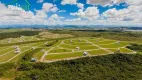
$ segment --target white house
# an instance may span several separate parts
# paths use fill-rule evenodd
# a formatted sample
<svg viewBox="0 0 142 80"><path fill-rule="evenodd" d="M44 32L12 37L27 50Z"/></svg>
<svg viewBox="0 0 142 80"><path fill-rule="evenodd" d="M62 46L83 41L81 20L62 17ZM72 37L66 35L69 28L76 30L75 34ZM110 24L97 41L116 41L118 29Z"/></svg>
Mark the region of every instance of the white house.
<svg viewBox="0 0 142 80"><path fill-rule="evenodd" d="M83 52L83 56L87 56L88 54L88 52Z"/></svg>

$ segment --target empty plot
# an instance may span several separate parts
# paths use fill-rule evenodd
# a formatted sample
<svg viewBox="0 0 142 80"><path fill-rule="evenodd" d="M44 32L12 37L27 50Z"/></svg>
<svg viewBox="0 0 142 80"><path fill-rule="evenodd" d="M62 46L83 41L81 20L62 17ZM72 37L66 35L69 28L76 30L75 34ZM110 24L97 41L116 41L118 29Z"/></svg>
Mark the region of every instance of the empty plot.
<svg viewBox="0 0 142 80"><path fill-rule="evenodd" d="M118 44L114 44L102 45L98 45L104 48L117 48L124 47L128 45L128 43L121 42Z"/></svg>
<svg viewBox="0 0 142 80"><path fill-rule="evenodd" d="M131 50L126 48L122 48L118 49L108 49L111 51L116 52L120 51L120 53L131 53L135 52Z"/></svg>
<svg viewBox="0 0 142 80"><path fill-rule="evenodd" d="M77 46L73 45L68 45L62 44L58 47L60 47L68 49L76 49L76 47L79 47L81 51L82 50L94 49L98 49L98 47L94 46L89 46L85 45L87 46L75 45Z"/></svg>
<svg viewBox="0 0 142 80"><path fill-rule="evenodd" d="M9 60L11 58L15 56L18 55L17 53L15 53L15 51L13 50L7 53L6 55L0 56L0 62L3 62ZM24 50L29 49L28 47L21 47L20 45L19 47L21 52L23 52ZM20 53L19 54L20 54Z"/></svg>
<svg viewBox="0 0 142 80"><path fill-rule="evenodd" d="M90 43L82 42L74 42L69 45L92 45Z"/></svg>
<svg viewBox="0 0 142 80"><path fill-rule="evenodd" d="M46 48L42 49L39 51L35 53L34 52L33 58L37 58L35 59L40 60L43 55L45 52L42 50L47 50L45 51L49 50L49 48Z"/></svg>
<svg viewBox="0 0 142 80"><path fill-rule="evenodd" d="M14 50L15 49L11 47L11 48L4 49L0 51L0 55L2 55L9 52L10 51Z"/></svg>
<svg viewBox="0 0 142 80"><path fill-rule="evenodd" d="M44 58L47 60L54 60L63 59L70 58L79 57L83 56L83 52L74 52L76 53L72 53L60 54L56 54L48 55Z"/></svg>
<svg viewBox="0 0 142 80"><path fill-rule="evenodd" d="M3 62L8 60L16 55L18 55L13 51L5 55L1 56L0 57L0 62Z"/></svg>
<svg viewBox="0 0 142 80"><path fill-rule="evenodd" d="M103 54L107 54L110 53L106 51L101 49L96 50L89 51L87 52L91 55L99 55Z"/></svg>
<svg viewBox="0 0 142 80"><path fill-rule="evenodd" d="M58 48L54 49L48 52L51 53L59 53L68 52L72 52L72 50L68 49L56 49Z"/></svg>
<svg viewBox="0 0 142 80"><path fill-rule="evenodd" d="M120 52L123 53L130 53L135 52L131 50L126 48L120 48Z"/></svg>

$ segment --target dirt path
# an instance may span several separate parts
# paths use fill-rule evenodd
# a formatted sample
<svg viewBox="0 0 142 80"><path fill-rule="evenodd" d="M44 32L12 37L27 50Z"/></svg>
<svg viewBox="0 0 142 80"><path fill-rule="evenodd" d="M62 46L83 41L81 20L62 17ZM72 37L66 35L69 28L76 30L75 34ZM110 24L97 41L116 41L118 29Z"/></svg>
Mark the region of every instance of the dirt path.
<svg viewBox="0 0 142 80"><path fill-rule="evenodd" d="M113 52L107 49L95 44L87 40L86 39L87 42L97 47L110 53L114 53Z"/></svg>
<svg viewBox="0 0 142 80"><path fill-rule="evenodd" d="M3 62L0 62L0 64L3 64L8 62L12 60L23 53L31 49L31 48L28 49L14 56L8 60ZM42 45L44 45L43 43ZM39 46L41 46L40 44ZM36 47L38 47L37 45ZM37 42L37 44L38 44L38 43ZM24 47L25 47L25 46L24 45Z"/></svg>
<svg viewBox="0 0 142 80"><path fill-rule="evenodd" d="M45 51L44 55L41 57L40 62L43 62L45 58L48 54L48 52L49 52L54 48L55 48L56 47L51 47L48 51ZM57 47L59 47L62 43L63 45L64 40L63 40L60 44L56 46Z"/></svg>

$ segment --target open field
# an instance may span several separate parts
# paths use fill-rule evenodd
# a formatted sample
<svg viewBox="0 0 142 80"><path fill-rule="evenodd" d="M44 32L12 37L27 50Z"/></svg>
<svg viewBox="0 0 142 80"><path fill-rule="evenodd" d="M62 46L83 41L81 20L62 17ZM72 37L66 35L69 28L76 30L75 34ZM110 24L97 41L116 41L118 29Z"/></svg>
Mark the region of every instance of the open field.
<svg viewBox="0 0 142 80"><path fill-rule="evenodd" d="M128 39L131 39L131 35L127 38L126 40L124 35L120 36L119 34L115 39L111 33L110 38L108 36L100 35L102 33L99 33L96 37L97 33L95 32L89 32L79 33L79 30L77 33L71 32L73 33L69 34L74 36L65 35L69 33L56 33L58 32L52 33L47 33L40 35L39 34L45 31L36 31L36 33L33 29L33 31L26 32L28 31L20 32L15 32L7 33L7 37L4 33L2 37L1 35L0 44L0 80L13 80L16 76L16 80L31 80L33 77L29 79L22 78L24 76L23 75L28 77L36 74L42 76L41 72L43 74L47 73L50 78L50 73L52 77L54 75L52 74L58 75L58 73L63 72L58 76L66 75L69 71L69 77L67 80L70 78L70 73L71 75L73 70L77 72L80 71L77 75L82 73L82 76L90 74L97 74L95 75L101 74L105 74L104 72L100 74L101 70L107 71L106 73L110 76L112 74L114 74L114 69L115 70L119 70L115 72L116 73L119 73L122 69L121 65L123 68L127 67L129 67L124 70L129 70L124 74L126 74L133 69L134 69L138 68L132 72L132 74L140 69L140 64L136 64L142 61L141 57L142 47L141 43L137 44L137 41L133 40L129 41ZM133 62L139 67L134 67L132 62ZM17 46L19 50L20 48L20 52L16 52ZM100 69L97 69L99 73L92 69L94 69L98 68ZM21 79L18 79L20 74L21 75ZM133 66L129 66L129 61L130 63ZM124 40L120 40L121 36ZM108 74L108 70L109 71L111 72ZM114 68L118 67L118 69ZM86 71L85 75L84 71ZM135 58L131 58L134 57L135 55ZM77 70L74 69L77 68ZM58 35L61 34L63 35ZM138 37L137 40L139 39ZM135 42L130 42L133 41ZM56 63L51 63L54 62ZM88 71L85 70L87 69ZM65 71L60 71L63 70ZM47 79L47 74L46 77ZM127 65L128 62L128 66Z"/></svg>
<svg viewBox="0 0 142 80"><path fill-rule="evenodd" d="M113 54L114 52L118 52L118 51L122 53L136 53L136 52L126 48L127 44L128 45L130 44L128 42L124 42L113 40L106 39L102 38L87 38L81 37L83 38L77 38L63 39L59 40L51 46L45 46L53 42L52 40L50 41L47 40L38 42L30 43L15 45L0 47L0 63L14 62L20 60L20 58L26 54L31 51L31 52L35 50L35 49L39 49L39 51L33 53L32 58L34 58L38 60L36 61L45 62L50 62L54 61L63 60L68 59L66 60L73 59L82 57L86 57L82 54L85 52L87 53L87 56L95 56L102 55ZM22 42L31 41L35 41L42 40L44 39L40 39L35 36L31 37L25 36L23 36L19 38L13 38L11 39L11 43L20 43L19 39L20 40L22 40ZM10 43L7 41L10 39L3 39L5 40L0 40L1 44L6 44ZM14 46L18 46L20 48L20 52L19 53L15 53L15 51Z"/></svg>

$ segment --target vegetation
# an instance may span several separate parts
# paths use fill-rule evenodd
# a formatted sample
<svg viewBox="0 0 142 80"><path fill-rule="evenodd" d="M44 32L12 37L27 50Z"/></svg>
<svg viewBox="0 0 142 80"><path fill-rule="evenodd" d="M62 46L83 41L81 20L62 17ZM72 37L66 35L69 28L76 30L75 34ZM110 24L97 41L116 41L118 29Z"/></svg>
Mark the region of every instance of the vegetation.
<svg viewBox="0 0 142 80"><path fill-rule="evenodd" d="M51 30L50 32L56 33L60 34L58 33L65 34L70 34L75 36L76 37L104 37L105 38L118 40L129 41L142 42L142 32L123 32L109 31L104 31L106 32L102 31L88 30L83 31L81 30L75 31L77 30Z"/></svg>
<svg viewBox="0 0 142 80"><path fill-rule="evenodd" d="M22 71L23 73L23 74L16 77L16 80L125 80L138 80L142 79L142 55L132 55L120 54L116 54L114 55L110 55L94 57L90 57L82 58L74 60L68 61L61 61L54 63L47 64L45 63L33 63L35 64L27 63L23 63L19 66L18 71Z"/></svg>
<svg viewBox="0 0 142 80"><path fill-rule="evenodd" d="M38 35L40 31L19 31L15 32L8 32L0 33L0 39L11 38L15 38L23 36L31 36Z"/></svg>
<svg viewBox="0 0 142 80"><path fill-rule="evenodd" d="M140 44L141 45L137 44L132 44L129 46L126 47L132 50L139 51L137 52L142 52L142 45Z"/></svg>
<svg viewBox="0 0 142 80"><path fill-rule="evenodd" d="M14 49L13 48L12 46L17 45L21 48L22 51L29 49L31 49L21 54L17 57L8 63L4 64L0 64L0 80L4 78L6 78L18 80L125 80L141 80L142 78L142 55L140 54L123 54L121 53L126 53L133 52L132 50L139 52L142 52L142 45L137 43L139 43L142 41L142 33L140 32L124 32L102 31L87 31L59 30L51 30L50 32L57 34L68 34L73 35L76 39L72 38L73 42L72 44L69 39L69 38L48 39L33 41L29 41L13 43L5 44L0 44L0 55L10 51ZM86 40L87 40L93 43L109 50L117 53L110 55L99 56L93 57L87 57L71 60L60 61L52 63L48 63L34 62L36 63L30 62L31 58L38 56L37 58L40 59L44 53L45 52L41 49L49 50L52 46L53 49L47 53L50 55L45 56L46 60L52 61L59 59L82 57L85 50L89 50L87 51L89 55L99 55L108 54L108 50L99 49L98 47L94 46L90 43L87 43ZM0 33L0 39L11 38L15 38L23 36L30 36L37 35L40 39L39 32L41 31L10 31L12 32L8 32ZM1 59L5 61L14 55L15 57L14 50L13 53L9 53L0 57ZM117 40L127 41L127 42L120 42L119 44L115 44L116 40L119 41ZM130 43L128 41L132 41L135 42L125 48L124 47ZM78 40L80 39L85 39L80 42ZM59 44L63 41L64 39L64 44ZM97 39L102 42L97 42L96 39ZM75 48L77 47L81 48L78 50ZM103 41L103 40L112 39L107 41ZM33 47L38 47L34 49L30 48ZM100 37L98 38L92 38L94 37ZM5 50L4 51L5 48L10 48ZM120 51L117 50L120 48ZM108 39L103 39L106 38ZM26 46L28 47L23 47ZM93 49L95 50L90 50ZM62 53L64 54L59 54Z"/></svg>

